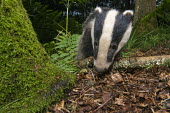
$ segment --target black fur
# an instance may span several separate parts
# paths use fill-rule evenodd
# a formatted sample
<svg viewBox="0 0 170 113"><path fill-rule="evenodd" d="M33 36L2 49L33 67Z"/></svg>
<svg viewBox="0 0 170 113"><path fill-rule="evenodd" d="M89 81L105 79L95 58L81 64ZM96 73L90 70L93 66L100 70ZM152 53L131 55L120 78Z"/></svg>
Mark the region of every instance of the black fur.
<svg viewBox="0 0 170 113"><path fill-rule="evenodd" d="M98 49L100 37L101 37L102 33L103 26L106 15L106 14L108 10L102 10L102 13L98 13L95 18L94 31L94 59L97 59Z"/></svg>
<svg viewBox="0 0 170 113"><path fill-rule="evenodd" d="M127 29L127 28L129 24L132 20L132 15L126 14L128 15L122 15L124 14L120 13L116 16L116 21L113 29L112 40L108 53L108 57L107 58L108 62L112 62L113 55L114 55L122 38Z"/></svg>
<svg viewBox="0 0 170 113"><path fill-rule="evenodd" d="M97 11L93 11L86 20L83 25L83 28L84 34L82 34L82 37L80 39L78 48L78 52L77 59L84 59L90 56L93 56L93 49L91 37L91 27L90 22L95 18L98 13Z"/></svg>
<svg viewBox="0 0 170 113"><path fill-rule="evenodd" d="M77 59L84 59L90 56L94 56L94 59L97 59L99 44L100 39L101 37L104 24L105 19L107 15L108 11L113 10L109 8L101 8L102 12L100 12L99 13L100 9L98 11L98 9L92 12L86 20L83 26L83 33L81 38L80 39L79 45L78 48L78 52ZM116 53L115 53L118 48L118 46L121 40L129 25L132 20L132 14L130 13L126 13L124 16L123 13L118 12L118 14L115 19L115 22L112 35L112 39L107 55L107 59L106 63L109 62L113 62L113 55L115 56ZM91 33L92 24L91 23L95 18L94 27L94 34L93 33L92 35L94 35L94 49L93 48L92 40ZM104 70L106 69L102 69L102 71ZM100 46L102 46L101 44Z"/></svg>

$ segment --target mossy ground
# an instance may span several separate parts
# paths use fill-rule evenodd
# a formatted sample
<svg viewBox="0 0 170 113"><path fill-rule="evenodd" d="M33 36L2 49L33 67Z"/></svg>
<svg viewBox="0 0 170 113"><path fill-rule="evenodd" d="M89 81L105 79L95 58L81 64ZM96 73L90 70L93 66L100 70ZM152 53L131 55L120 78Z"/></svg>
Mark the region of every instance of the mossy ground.
<svg viewBox="0 0 170 113"><path fill-rule="evenodd" d="M63 96L63 90L67 88L68 84L72 84L75 78L71 75L66 74L61 77L64 73L60 71L60 69L55 66L51 62L48 55L37 39L36 34L33 29L32 25L24 8L21 0L0 0L0 112L10 112L15 113L15 112L19 113L28 112L36 112L40 110L45 106L52 102L54 98L58 99ZM65 80L69 80L66 86L56 89L57 93L50 95L45 94L49 94L52 86L58 79L59 82L59 79Z"/></svg>

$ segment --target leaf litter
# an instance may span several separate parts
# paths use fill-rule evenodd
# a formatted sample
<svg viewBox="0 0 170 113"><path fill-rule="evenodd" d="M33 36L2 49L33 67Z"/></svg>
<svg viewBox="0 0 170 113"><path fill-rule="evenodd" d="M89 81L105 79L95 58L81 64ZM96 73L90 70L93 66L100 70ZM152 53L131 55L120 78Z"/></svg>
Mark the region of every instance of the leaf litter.
<svg viewBox="0 0 170 113"><path fill-rule="evenodd" d="M170 112L170 67L153 66L153 67L144 69L140 68L123 70L113 70L110 74L101 76L94 72L90 68L89 71L83 73L77 74L77 79L76 84L72 90L67 96L67 98L61 101L60 105L56 104L52 111L55 113L112 113L166 113Z"/></svg>
<svg viewBox="0 0 170 113"><path fill-rule="evenodd" d="M170 67L164 66L154 66L147 68L137 68L127 69L123 70L123 69L113 70L110 74L101 76L93 71L91 68L82 69L78 75L77 73L77 78L76 83L72 91L67 94L66 98L61 101L60 103L56 104L52 104L48 109L49 113L169 113L170 111ZM170 48L158 48L155 50L150 50L146 52L140 51L133 52L133 57L150 56L167 54L168 55L170 51ZM90 57L89 61L90 63L92 59ZM81 62L86 63L87 62Z"/></svg>

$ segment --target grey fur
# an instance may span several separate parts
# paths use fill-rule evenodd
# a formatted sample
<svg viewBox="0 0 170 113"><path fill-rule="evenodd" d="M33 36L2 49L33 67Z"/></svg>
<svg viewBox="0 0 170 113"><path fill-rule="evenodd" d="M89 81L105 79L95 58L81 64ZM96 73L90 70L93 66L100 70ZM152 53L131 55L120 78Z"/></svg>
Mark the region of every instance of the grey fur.
<svg viewBox="0 0 170 113"><path fill-rule="evenodd" d="M83 25L83 33L80 39L78 47L78 52L76 53L78 53L76 58L79 60L82 59L84 59L90 56L93 56L93 49L91 37L91 27L92 27L90 23L95 17L98 12L97 11L93 11L87 18Z"/></svg>
<svg viewBox="0 0 170 113"><path fill-rule="evenodd" d="M79 42L77 59L84 59L90 56L94 56L95 62L93 63L98 63L99 66L101 70L100 70L101 72L108 69L109 68L108 65L111 65L113 62L114 58L119 51L121 50L119 46L119 50L118 47L118 46L122 39L123 41L123 37L126 31L131 32L131 30L129 31L127 30L132 20L133 12L128 10L123 13L119 12L119 11L107 8L102 8L98 7L97 9L90 14L84 23L83 28L83 32ZM98 60L97 61L98 55L98 50L99 46L103 48L103 44L99 45L99 41L103 32L106 33L108 27L106 28L102 27L105 25L110 25L108 24L104 24L107 15L108 15L109 11L111 11L116 12L114 13L112 14L116 16L113 16L111 14L108 18L113 19L111 18L115 17L116 20L115 23L112 23L115 21L112 21L111 28L113 24L114 24L114 26L113 31L110 31L111 34L112 32L112 39L110 43L111 44L106 47L110 46L110 47L107 54L105 51L106 56L104 58L108 59L104 61ZM103 66L101 69L100 64L104 65ZM103 53L101 53L103 50L99 50L102 55ZM93 34L92 29L93 27L94 33L95 34ZM92 39L94 39L93 45L92 43ZM105 63L107 63L107 67L105 67ZM93 26L92 26L92 22L95 25ZM128 36L130 35L127 35L127 39L128 41ZM124 43L121 47L121 49L124 45ZM115 14L115 13L118 14L116 15ZM107 49L103 49L106 50L108 50ZM93 47L94 45L94 49ZM98 68L97 66L96 68ZM103 31L104 30L106 31Z"/></svg>

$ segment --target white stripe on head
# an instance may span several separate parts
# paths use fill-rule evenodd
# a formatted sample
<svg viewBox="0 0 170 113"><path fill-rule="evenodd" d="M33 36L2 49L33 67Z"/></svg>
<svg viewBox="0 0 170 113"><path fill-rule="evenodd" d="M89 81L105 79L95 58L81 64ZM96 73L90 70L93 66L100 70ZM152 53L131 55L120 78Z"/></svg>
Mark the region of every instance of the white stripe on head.
<svg viewBox="0 0 170 113"><path fill-rule="evenodd" d="M126 31L123 36L121 40L118 45L118 47L113 57L113 60L114 58L118 52L123 48L121 47L125 47L124 46L127 42L129 40L132 29L132 23L129 23L128 28L127 27Z"/></svg>
<svg viewBox="0 0 170 113"><path fill-rule="evenodd" d="M94 60L94 65L99 68L103 69L106 68L106 69L111 65L111 61L109 64L107 61L108 49L109 51L110 44L112 40L112 34L116 19L116 15L117 16L119 12L115 10L112 10L108 11L108 12L104 21L103 29L102 30L102 34L99 41L99 46L98 51L97 58L98 59Z"/></svg>

